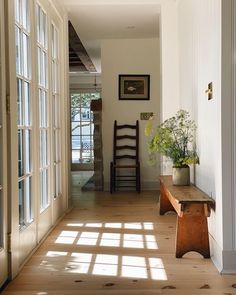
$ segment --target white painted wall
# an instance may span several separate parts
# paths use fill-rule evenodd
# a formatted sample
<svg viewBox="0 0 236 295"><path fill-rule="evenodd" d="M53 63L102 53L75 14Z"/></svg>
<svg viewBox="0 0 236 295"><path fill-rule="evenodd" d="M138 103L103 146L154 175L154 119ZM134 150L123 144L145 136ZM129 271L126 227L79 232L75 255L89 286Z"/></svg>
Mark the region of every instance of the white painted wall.
<svg viewBox="0 0 236 295"><path fill-rule="evenodd" d="M119 124L126 123L135 123L140 117L140 112L154 112L156 115L156 124L160 119L160 74L159 39L121 39L119 40L106 40L102 41L102 88L103 110L103 146L104 168L104 175L105 189L108 188L110 172L109 168L113 153L113 128L114 120L117 120ZM150 100L142 101L123 101L118 99L118 74L150 74ZM159 168L149 166L147 162L148 161L147 144L147 139L144 134L145 125L147 121L140 121L140 153L142 189L157 187L158 183Z"/></svg>
<svg viewBox="0 0 236 295"><path fill-rule="evenodd" d="M178 16L177 1L163 1L161 7L160 37L161 41L161 108L161 122L168 118L174 115L179 109L179 67L178 34ZM161 170L161 175L168 175L172 174L172 161L166 157L160 156Z"/></svg>
<svg viewBox="0 0 236 295"><path fill-rule="evenodd" d="M222 101L221 92L221 0L181 0L179 3L179 43L180 91L180 107L189 111L196 121L198 127L197 134L197 148L200 159L200 165L196 167L195 181L197 186L215 199L216 203L215 211L212 210L209 220L209 229L211 240L211 249L212 259L221 272L223 268L222 261L223 239L222 200L222 150L221 145L222 139L221 122L222 118L221 113L221 105ZM209 82L213 82L213 99L209 101L205 92Z"/></svg>
<svg viewBox="0 0 236 295"><path fill-rule="evenodd" d="M162 121L174 115L179 109L179 67L178 44L178 18L177 1L163 1L161 8L160 38L161 40L161 80L162 80L161 117Z"/></svg>

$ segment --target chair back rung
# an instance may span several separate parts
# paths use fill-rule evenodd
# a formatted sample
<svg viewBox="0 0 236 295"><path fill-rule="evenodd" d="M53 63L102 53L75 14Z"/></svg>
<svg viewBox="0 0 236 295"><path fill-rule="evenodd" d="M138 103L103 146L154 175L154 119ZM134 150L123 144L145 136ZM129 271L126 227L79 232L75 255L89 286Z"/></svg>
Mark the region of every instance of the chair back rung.
<svg viewBox="0 0 236 295"><path fill-rule="evenodd" d="M137 136L129 135L119 135L121 136L117 136L116 139L116 140L127 139L132 139L133 140L134 139L135 141L136 137Z"/></svg>
<svg viewBox="0 0 236 295"><path fill-rule="evenodd" d="M122 150L126 149L131 150L136 150L136 146L125 145L123 146L116 146L117 151L118 150Z"/></svg>
<svg viewBox="0 0 236 295"><path fill-rule="evenodd" d="M116 159L134 159L135 161L136 157L137 156L127 155L123 155L119 156L116 156Z"/></svg>
<svg viewBox="0 0 236 295"><path fill-rule="evenodd" d="M136 125L133 125L125 124L123 125L117 125L117 129L124 129L128 128L129 129L136 129Z"/></svg>
<svg viewBox="0 0 236 295"><path fill-rule="evenodd" d="M121 188L135 188L135 186L131 185L119 185L116 187Z"/></svg>

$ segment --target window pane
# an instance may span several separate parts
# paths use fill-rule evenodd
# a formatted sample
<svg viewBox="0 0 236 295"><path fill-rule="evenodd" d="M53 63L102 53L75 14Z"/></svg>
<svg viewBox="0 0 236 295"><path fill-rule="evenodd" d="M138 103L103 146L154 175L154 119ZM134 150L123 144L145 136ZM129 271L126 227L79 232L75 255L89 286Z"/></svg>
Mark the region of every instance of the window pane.
<svg viewBox="0 0 236 295"><path fill-rule="evenodd" d="M44 120L45 108L45 104L43 92L40 88L39 90L39 115L40 127L43 127L44 125Z"/></svg>
<svg viewBox="0 0 236 295"><path fill-rule="evenodd" d="M45 52L43 50L42 52L42 69L41 67L42 73L42 87L43 85L46 89L47 85L47 81L46 83L47 79L47 56Z"/></svg>
<svg viewBox="0 0 236 295"><path fill-rule="evenodd" d="M39 90L39 111L40 123L40 127L47 127L47 95L46 91L44 91L40 89Z"/></svg>
<svg viewBox="0 0 236 295"><path fill-rule="evenodd" d="M39 43L45 48L46 48L46 43L47 45L46 38L46 15L43 11L41 7L38 4L37 6L37 38Z"/></svg>
<svg viewBox="0 0 236 295"><path fill-rule="evenodd" d="M48 165L47 160L48 162L47 155L47 130L43 130L45 129L41 130L40 131L40 167L43 168Z"/></svg>
<svg viewBox="0 0 236 295"><path fill-rule="evenodd" d="M20 29L16 26L16 37L15 35L16 43L16 70L17 74L21 74L22 72L22 65L21 48L21 33Z"/></svg>
<svg viewBox="0 0 236 295"><path fill-rule="evenodd" d="M61 165L59 164L58 164L54 166L54 174L55 178L54 187L54 197L58 196L61 192L61 188L60 183L61 183L60 178L60 173L61 167L60 169Z"/></svg>
<svg viewBox="0 0 236 295"><path fill-rule="evenodd" d="M53 132L53 139L54 137L53 146L53 151L54 163L57 162L57 146L56 137L56 133L57 133L55 129Z"/></svg>
<svg viewBox="0 0 236 295"><path fill-rule="evenodd" d="M43 91L44 107L45 110L44 115L44 125L42 126L47 127L48 127L48 103L47 98L48 100L47 93L46 91Z"/></svg>
<svg viewBox="0 0 236 295"><path fill-rule="evenodd" d="M18 78L17 79L17 97L18 113L18 125L23 125L23 104L22 87L22 80Z"/></svg>
<svg viewBox="0 0 236 295"><path fill-rule="evenodd" d="M78 108L71 108L71 121L78 121L78 122L81 120L80 115L81 117L81 112L80 114L81 110Z"/></svg>
<svg viewBox="0 0 236 295"><path fill-rule="evenodd" d="M60 153L60 131L58 130L54 130L53 134L54 138L54 162L59 162L61 160Z"/></svg>
<svg viewBox="0 0 236 295"><path fill-rule="evenodd" d="M30 59L29 52L29 38L24 32L23 34L23 62L24 60L23 65L23 73L24 77L29 78L29 57Z"/></svg>
<svg viewBox="0 0 236 295"><path fill-rule="evenodd" d="M18 176L21 177L24 175L24 166L23 153L24 147L23 134L23 130L18 130Z"/></svg>
<svg viewBox="0 0 236 295"><path fill-rule="evenodd" d="M28 32L29 28L29 17L28 4L28 0L22 0L22 24L25 30L26 29Z"/></svg>
<svg viewBox="0 0 236 295"><path fill-rule="evenodd" d="M19 182L19 188L18 192L19 196L19 222L20 226L24 226L25 225L24 220L24 182L23 180Z"/></svg>
<svg viewBox="0 0 236 295"><path fill-rule="evenodd" d="M80 158L82 157L81 152L80 150L72 150L72 163L80 163Z"/></svg>
<svg viewBox="0 0 236 295"><path fill-rule="evenodd" d="M82 121L86 121L90 119L90 108L82 108Z"/></svg>
<svg viewBox="0 0 236 295"><path fill-rule="evenodd" d="M53 95L53 126L59 128L60 126L60 103L59 96L57 95Z"/></svg>
<svg viewBox="0 0 236 295"><path fill-rule="evenodd" d="M48 205L49 204L48 199L48 171L46 170L42 170L40 174L40 188L41 204L41 209L45 209Z"/></svg>
<svg viewBox="0 0 236 295"><path fill-rule="evenodd" d="M31 172L31 132L30 130L26 130L25 133L25 171L26 169L25 173L27 174Z"/></svg>
<svg viewBox="0 0 236 295"><path fill-rule="evenodd" d="M32 205L31 188L31 177L27 177L25 181L25 195L26 201L25 208L26 206L25 210L26 214L25 213L26 218L26 222L29 223L32 219L33 218L32 213Z"/></svg>
<svg viewBox="0 0 236 295"><path fill-rule="evenodd" d="M42 210L45 206L44 201L45 196L44 193L45 187L44 178L44 174L43 172L45 171L41 171L40 174L40 200L41 208Z"/></svg>
<svg viewBox="0 0 236 295"><path fill-rule="evenodd" d="M72 149L80 149L81 147L81 141L79 136L72 136Z"/></svg>
<svg viewBox="0 0 236 295"><path fill-rule="evenodd" d="M38 48L37 52L38 56L38 61L37 65L38 67L38 81L39 85L42 85L41 79L42 81L41 75L42 71L41 66L42 63L41 58L42 54L41 56L41 48Z"/></svg>
<svg viewBox="0 0 236 295"><path fill-rule="evenodd" d="M41 25L40 18L40 8L38 4L36 8L37 22L37 40L39 44L40 42L40 29Z"/></svg>
<svg viewBox="0 0 236 295"><path fill-rule="evenodd" d="M91 123L89 122L83 122L82 125L82 129L81 127L82 131L82 135L90 135L91 133Z"/></svg>
<svg viewBox="0 0 236 295"><path fill-rule="evenodd" d="M91 149L93 148L91 138L90 136L82 136L81 139L82 140L81 144L81 148L86 149Z"/></svg>
<svg viewBox="0 0 236 295"><path fill-rule="evenodd" d="M58 67L56 62L54 61L52 64L52 79L53 89L53 93L58 93Z"/></svg>
<svg viewBox="0 0 236 295"><path fill-rule="evenodd" d="M43 47L45 45L45 41L44 28L44 17L42 9L40 7L40 43Z"/></svg>
<svg viewBox="0 0 236 295"><path fill-rule="evenodd" d="M25 101L24 105L25 109L24 115L25 113L25 126L30 126L31 124L31 117L30 100L30 84L28 82L24 82L24 89Z"/></svg>
<svg viewBox="0 0 236 295"><path fill-rule="evenodd" d="M17 22L20 22L20 0L15 0L15 17Z"/></svg>
<svg viewBox="0 0 236 295"><path fill-rule="evenodd" d="M72 122L72 131L71 129L72 135L80 135L81 132L80 131L81 128L79 127L81 127L79 122Z"/></svg>
<svg viewBox="0 0 236 295"><path fill-rule="evenodd" d="M52 27L52 55L53 59L57 59L58 58L57 47L58 46L57 39L57 31L54 26L53 24Z"/></svg>

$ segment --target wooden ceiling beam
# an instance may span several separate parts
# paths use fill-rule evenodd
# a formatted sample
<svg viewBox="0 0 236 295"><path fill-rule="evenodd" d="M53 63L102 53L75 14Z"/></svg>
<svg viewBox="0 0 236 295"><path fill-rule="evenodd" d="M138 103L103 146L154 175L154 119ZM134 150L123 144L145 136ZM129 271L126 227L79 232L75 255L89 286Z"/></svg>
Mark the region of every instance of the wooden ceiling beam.
<svg viewBox="0 0 236 295"><path fill-rule="evenodd" d="M94 65L82 43L73 26L71 22L69 21L68 27L69 33L69 44L70 48L74 51L79 58L83 64L87 71L92 72L96 72L96 69Z"/></svg>

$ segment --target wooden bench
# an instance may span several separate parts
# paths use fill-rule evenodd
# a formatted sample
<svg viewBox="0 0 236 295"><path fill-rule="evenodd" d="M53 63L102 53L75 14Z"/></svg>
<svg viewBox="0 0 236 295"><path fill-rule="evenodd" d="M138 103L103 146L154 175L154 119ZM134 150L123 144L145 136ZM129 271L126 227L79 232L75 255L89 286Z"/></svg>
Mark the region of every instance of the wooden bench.
<svg viewBox="0 0 236 295"><path fill-rule="evenodd" d="M203 255L204 258L210 258L209 240L207 219L210 215L211 206L214 206L214 200L212 199L194 185L186 186L174 186L172 183L172 176L160 176L160 215L164 215L167 211L176 211L177 215L176 247L176 258L180 258L188 252L195 251Z"/></svg>

